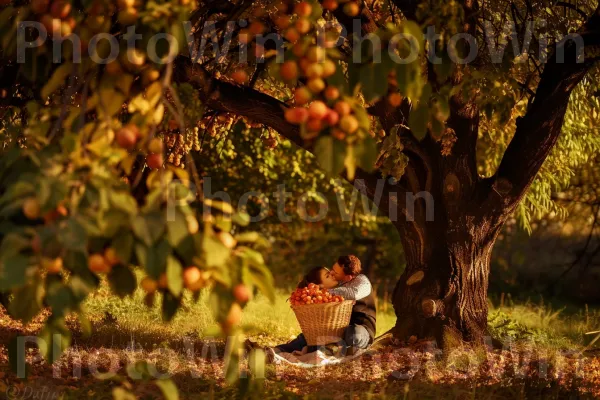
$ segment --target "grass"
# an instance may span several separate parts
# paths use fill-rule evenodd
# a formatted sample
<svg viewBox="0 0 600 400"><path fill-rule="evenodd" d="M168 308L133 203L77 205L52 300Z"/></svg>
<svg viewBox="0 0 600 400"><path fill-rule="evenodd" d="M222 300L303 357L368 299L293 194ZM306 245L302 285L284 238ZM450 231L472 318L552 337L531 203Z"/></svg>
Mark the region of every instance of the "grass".
<svg viewBox="0 0 600 400"><path fill-rule="evenodd" d="M183 336L193 336L201 339L214 336L216 325L208 305L208 291L204 291L197 302L193 301L190 295L185 297L182 309L170 323L162 323L159 298L153 308L146 307L143 302L144 293L138 289L133 296L119 299L112 295L107 286L103 285L96 293L88 298L84 305L88 318L97 324L105 318L107 312L116 319L121 330L147 337L160 338L164 342L178 341ZM492 335L499 339L506 335L521 339L530 339L541 345L557 348L571 348L584 346L591 340L585 333L600 329L600 309L566 307L556 308L541 299L537 304L530 301L517 305L511 301L501 305L494 305L490 300L490 326ZM248 330L252 339L257 340L260 344L270 346L290 340L301 332L293 312L288 303L289 290L279 289L276 294L275 303L271 304L265 296L259 295L248 303L244 311L242 323ZM396 319L392 307L382 306L381 300L377 315L377 336L386 333L395 323Z"/></svg>
<svg viewBox="0 0 600 400"><path fill-rule="evenodd" d="M537 304L529 300L524 303L516 304L510 302L506 305L490 306L489 324L492 334L498 336L498 340L508 336L521 339L528 339L539 345L553 348L572 349L583 347L587 345L593 337L585 334L600 329L600 310L585 305L582 309L572 305L564 305L558 308L541 299Z"/></svg>
<svg viewBox="0 0 600 400"><path fill-rule="evenodd" d="M84 308L89 319L97 324L106 318L106 312L116 319L121 330L133 333L143 333L143 337L160 337L165 342L178 341L182 336L194 336L202 339L214 334L215 322L208 305L208 291L204 291L197 302L193 301L191 296L186 296L183 303L183 308L170 323L162 323L158 298L154 308L147 308L143 302L144 293L138 289L132 297L119 299L110 294L108 287L104 285L101 289L87 299L84 304ZM251 332L250 337L261 344L270 346L285 342L295 337L301 332L295 316L288 303L289 291L280 289L276 293L275 301L272 305L265 296L259 295L248 303L243 313L242 324ZM391 307L385 312L379 310L377 317L377 335L384 333L394 325L396 319Z"/></svg>
<svg viewBox="0 0 600 400"><path fill-rule="evenodd" d="M74 379L70 376L77 366L93 359L100 362L100 370L106 370L113 355L124 368L134 360L146 360L153 363L161 371L169 371L178 387L182 398L221 399L253 397L263 400L274 398L363 398L367 399L476 398L561 398L569 396L584 398L600 394L600 358L593 355L580 359L567 354L582 350L593 338L585 332L600 329L600 311L593 309L556 308L544 302L516 304L490 304L490 326L493 336L500 339L511 337L534 346L488 352L482 349L462 349L448 359L423 348L419 341L409 350L386 347L371 355L342 365L308 370L287 366L268 367L263 389L259 391L241 392L239 387L224 386L222 358L215 362L200 353L213 343L219 356L224 352L224 339L213 338L215 323L208 306L208 294L204 292L197 303L187 296L183 303L183 307L170 324L162 323L158 300L152 309L143 305L143 293L139 290L131 297L120 299L112 295L104 284L85 304L86 314L93 326L93 334L89 338L76 333L72 346L57 363L62 377L57 379L52 368L42 361L36 361L33 353L29 355L32 376L25 384L37 389L50 387L66 399L110 397L113 387L123 384L140 398L160 398L157 387L147 381L123 381L121 377L102 381L83 368L83 376ZM301 332L287 301L288 290L279 289L274 305L260 294L245 307L242 324L249 329L249 338L263 345L270 346L287 341ZM1 344L0 365L6 362L6 343L17 332L35 334L43 322L43 316L26 328L10 321L0 313ZM377 335L385 332L395 324L393 310L380 302L381 308L378 312ZM408 373L415 363L421 367L413 379L388 380L389 375ZM0 372L0 389L16 384L13 378ZM547 369L535 366L549 364ZM77 332L77 323L70 326ZM548 371L543 377L539 371ZM126 375L122 367L120 376Z"/></svg>

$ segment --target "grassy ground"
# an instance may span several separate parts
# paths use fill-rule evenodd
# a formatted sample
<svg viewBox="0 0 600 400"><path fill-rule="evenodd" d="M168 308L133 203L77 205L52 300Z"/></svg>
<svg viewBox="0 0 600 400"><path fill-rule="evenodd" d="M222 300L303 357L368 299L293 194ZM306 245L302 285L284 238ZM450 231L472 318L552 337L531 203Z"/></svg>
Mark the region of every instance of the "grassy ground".
<svg viewBox="0 0 600 400"><path fill-rule="evenodd" d="M262 389L245 392L244 397L269 398L292 398L307 396L314 398L560 398L567 396L593 397L600 394L600 360L594 347L586 348L592 338L587 332L600 329L600 311L587 309L555 309L541 302L518 304L505 301L491 305L490 326L492 335L514 345L501 350L489 351L464 347L442 354L433 347L431 342L419 341L406 348L383 347L371 354L341 365L308 370L290 366L268 366ZM169 373L179 387L182 398L203 399L243 397L239 388L229 388L224 385L222 356L225 346L224 338L212 338L214 322L207 305L206 293L196 303L186 298L183 309L170 324L162 324L158 307L150 309L143 305L141 291L132 298L119 299L112 296L103 288L84 304L94 330L90 338L79 335L77 323L70 324L75 336L71 347L52 368L37 358L36 350L29 350L31 373L28 380L19 383L10 373L0 372L0 393L12 390L12 398L49 398L53 395L69 398L110 398L113 388L123 384L140 398L161 398L157 388L152 382L124 379L126 367L142 359L154 363L160 372ZM250 338L260 344L270 346L287 341L299 333L299 327L286 299L287 291L278 292L275 305L260 296L250 302L245 310L242 324L250 329ZM16 334L37 334L45 316L24 327L0 313L0 365L6 366L8 340ZM396 321L389 306L387 312L378 311L378 334L386 332ZM100 372L109 370L111 365L122 367L118 376L97 375L94 364Z"/></svg>
<svg viewBox="0 0 600 400"><path fill-rule="evenodd" d="M182 334L202 338L206 338L206 332L210 336L214 329L214 320L208 307L207 301L208 293L204 292L198 302L194 302L188 297L184 303L184 311L179 313L171 323L165 324L161 323L160 308L149 309L143 303L143 293L139 290L134 297L117 300L108 292L107 288L103 288L84 304L89 317L93 321L100 321L107 312L116 318L121 328L134 334L138 332L146 332L145 336L160 337L168 341L176 341L180 339ZM247 305L243 315L242 324L256 334L249 335L255 340L259 341L263 345L273 345L290 340L301 332L299 326L287 300L289 294L287 290L278 290L275 303L271 304L264 296L258 296ZM390 306L387 312L379 311L377 318L377 335L384 333L392 327L395 322L395 317Z"/></svg>

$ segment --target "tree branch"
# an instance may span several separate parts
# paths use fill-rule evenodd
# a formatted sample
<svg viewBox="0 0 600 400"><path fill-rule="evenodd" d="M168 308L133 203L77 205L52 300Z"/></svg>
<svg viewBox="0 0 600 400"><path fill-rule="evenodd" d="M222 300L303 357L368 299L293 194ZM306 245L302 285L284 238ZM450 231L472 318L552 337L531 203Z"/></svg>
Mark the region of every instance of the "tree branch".
<svg viewBox="0 0 600 400"><path fill-rule="evenodd" d="M269 126L286 138L305 150L310 151L310 146L301 138L299 127L291 124L285 120L284 111L287 107L286 104L270 96L249 87L239 86L213 78L208 71L198 64L194 64L188 57L180 56L174 63L174 81L181 83L188 83L198 90L201 100L209 107L219 111L231 113L245 117L255 122ZM356 185L357 189L371 199L385 215L389 214L389 201L387 194L391 189L399 190L386 183L383 191L377 194L377 187L382 183L379 179L386 179L377 171L370 173L358 168L354 179L349 181Z"/></svg>
<svg viewBox="0 0 600 400"><path fill-rule="evenodd" d="M574 5L563 1L560 1L556 3L555 6L560 6L576 11L582 18L587 19L587 14L582 10Z"/></svg>
<svg viewBox="0 0 600 400"><path fill-rule="evenodd" d="M552 56L544 69L534 98L524 117L518 119L516 132L505 153L495 176L492 180L494 190L502 196L503 207L508 206L511 212L525 194L560 135L571 92L584 77L593 65L593 61L587 60L577 63L578 55L576 43L571 40L564 40L556 45ZM600 5L578 32L582 37L586 46L600 45ZM564 53L564 62L557 61L556 54Z"/></svg>
<svg viewBox="0 0 600 400"><path fill-rule="evenodd" d="M300 147L305 147L304 142L300 136L300 131L298 126L289 123L285 120L284 113L287 105L275 98L249 87L236 85L213 78L202 66L195 64L187 57L181 56L175 61L174 80L180 83L188 83L198 90L201 100L208 106L216 110L231 113L245 117L255 122L269 126Z"/></svg>

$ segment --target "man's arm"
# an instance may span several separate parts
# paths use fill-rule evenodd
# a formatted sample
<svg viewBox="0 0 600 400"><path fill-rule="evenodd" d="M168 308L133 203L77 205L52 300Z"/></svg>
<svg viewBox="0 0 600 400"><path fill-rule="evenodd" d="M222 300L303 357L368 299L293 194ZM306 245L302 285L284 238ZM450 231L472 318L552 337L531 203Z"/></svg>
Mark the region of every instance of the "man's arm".
<svg viewBox="0 0 600 400"><path fill-rule="evenodd" d="M361 274L357 276L343 286L329 290L330 293L334 295L341 295L344 299L351 300L359 300L366 297L370 295L372 288L371 284L369 280L366 276Z"/></svg>

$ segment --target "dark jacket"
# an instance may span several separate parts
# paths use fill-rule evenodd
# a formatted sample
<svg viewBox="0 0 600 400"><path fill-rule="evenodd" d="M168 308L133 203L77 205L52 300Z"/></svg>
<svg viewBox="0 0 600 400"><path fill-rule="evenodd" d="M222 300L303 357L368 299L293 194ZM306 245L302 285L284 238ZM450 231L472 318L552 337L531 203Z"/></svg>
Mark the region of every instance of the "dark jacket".
<svg viewBox="0 0 600 400"><path fill-rule="evenodd" d="M372 290L369 295L363 299L357 300L353 307L350 324L363 325L369 333L371 343L373 342L376 330L376 318L375 295Z"/></svg>

